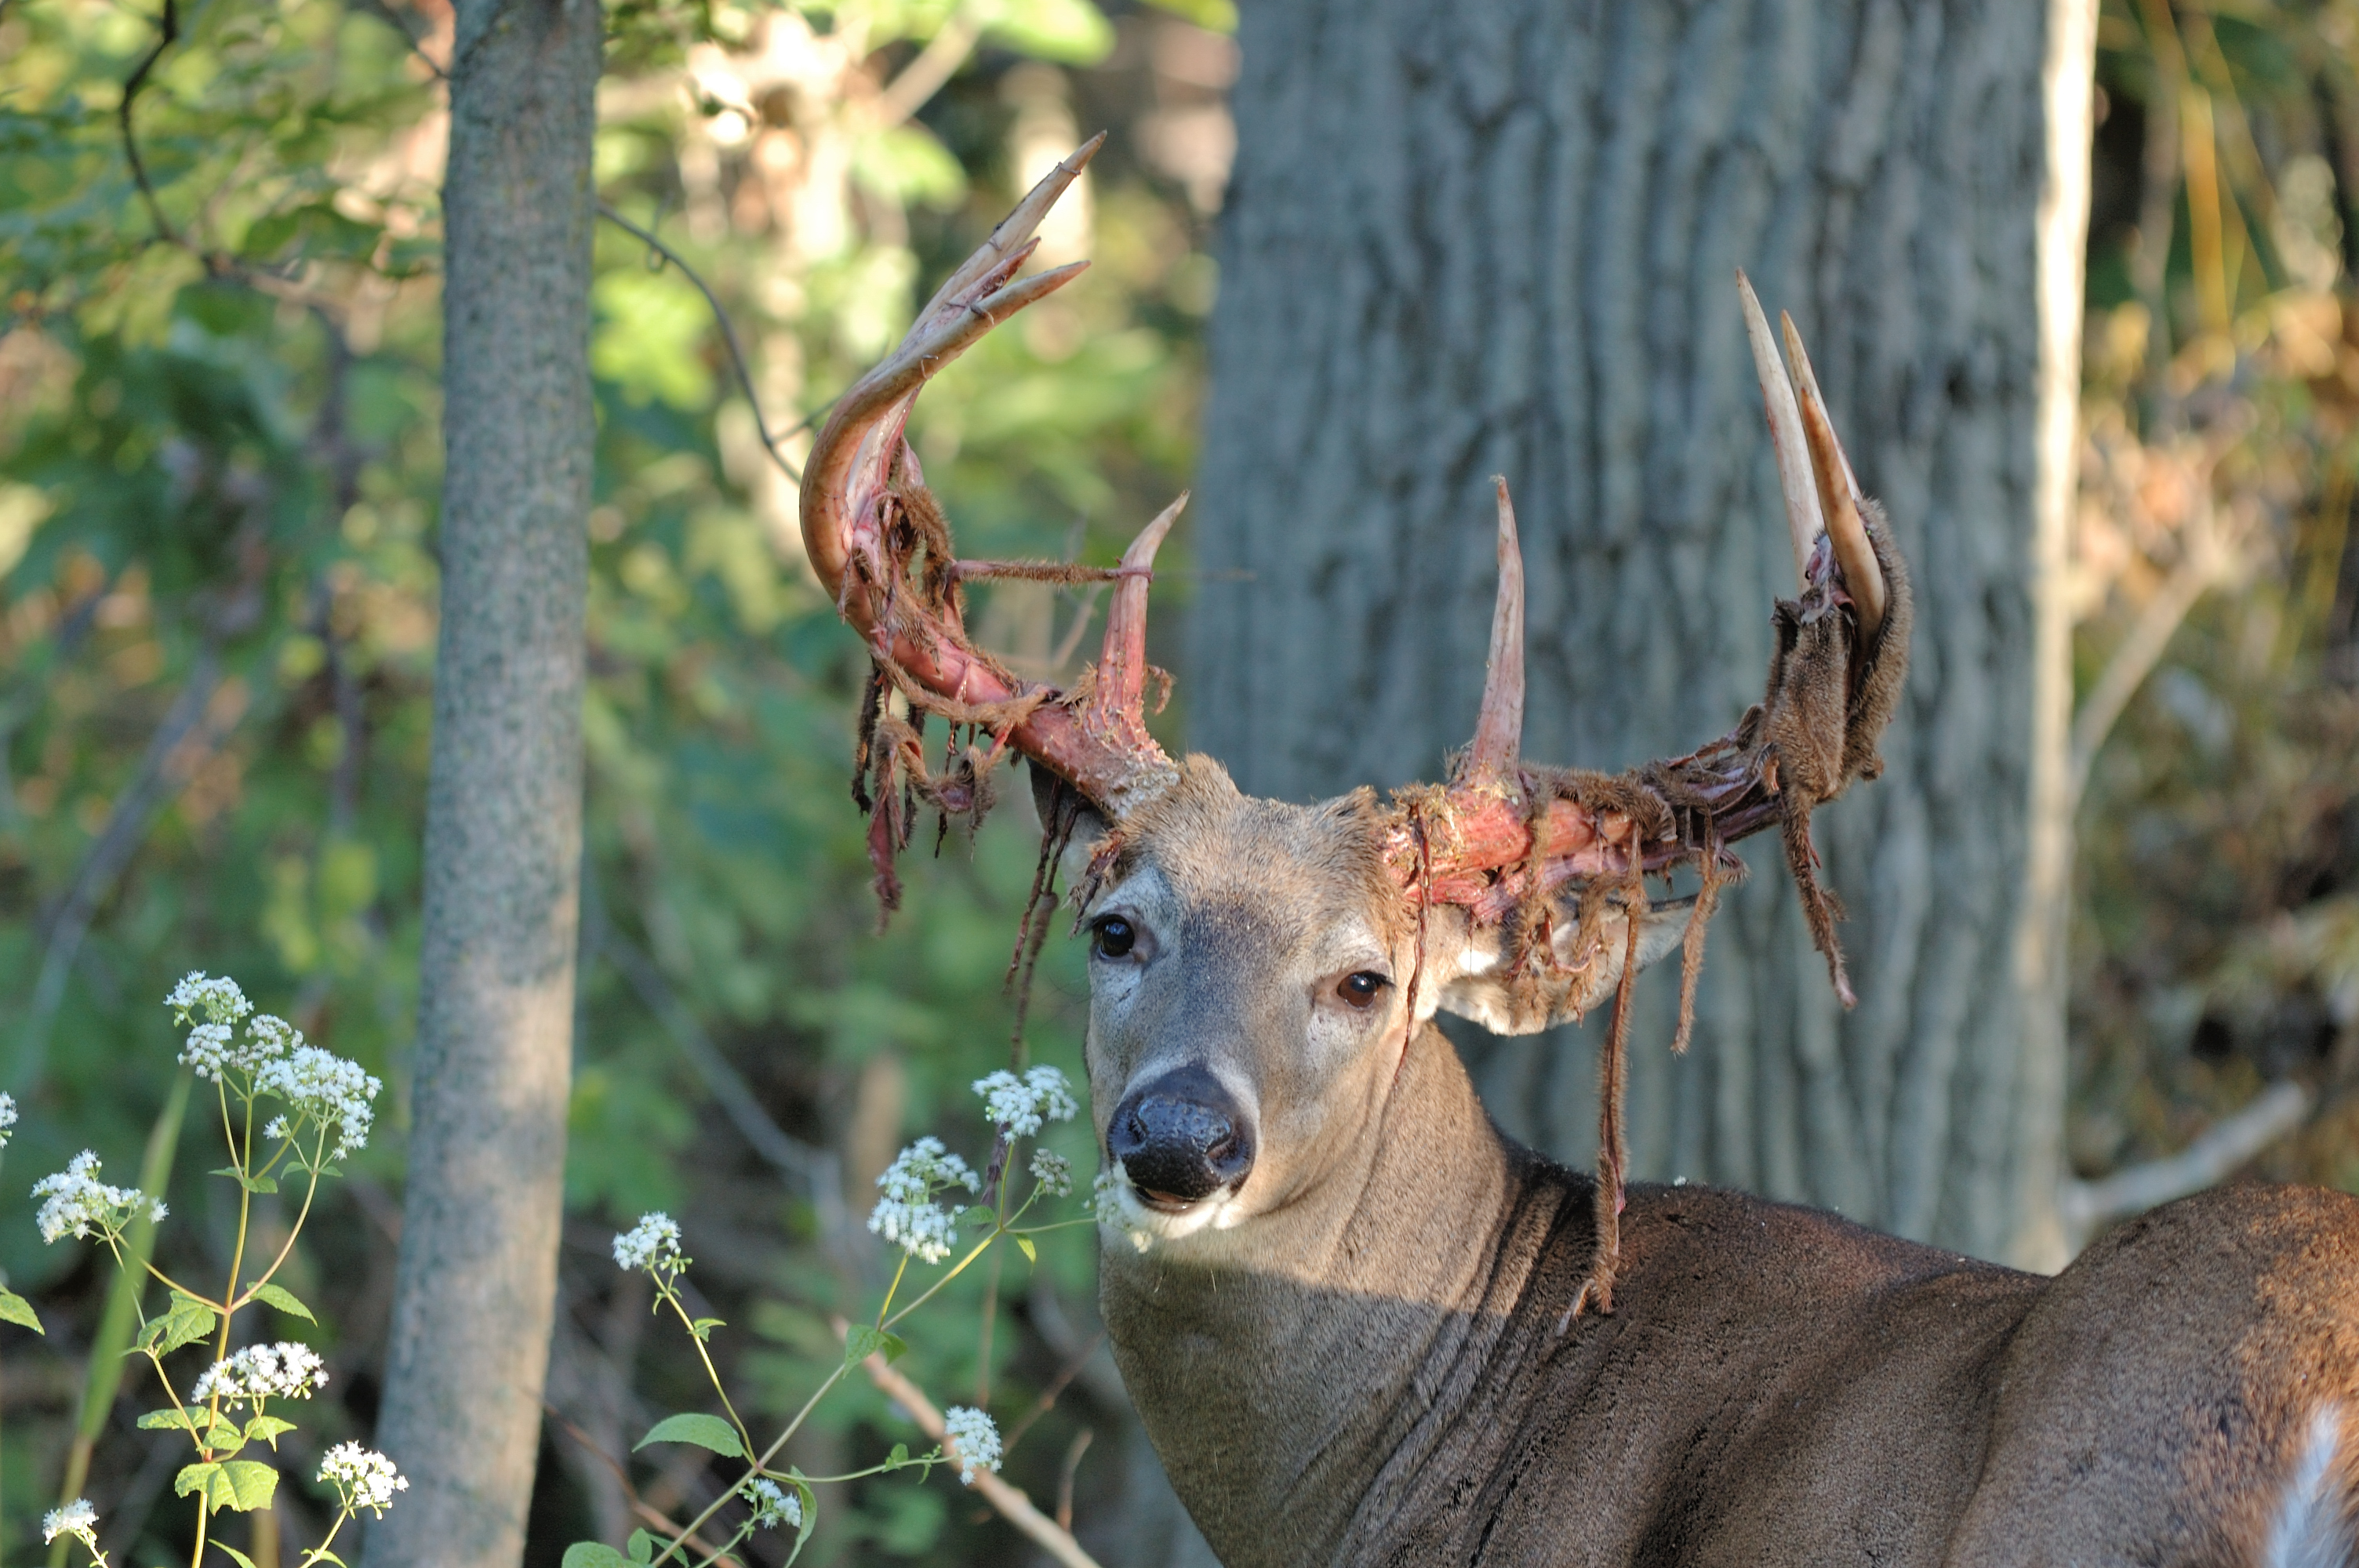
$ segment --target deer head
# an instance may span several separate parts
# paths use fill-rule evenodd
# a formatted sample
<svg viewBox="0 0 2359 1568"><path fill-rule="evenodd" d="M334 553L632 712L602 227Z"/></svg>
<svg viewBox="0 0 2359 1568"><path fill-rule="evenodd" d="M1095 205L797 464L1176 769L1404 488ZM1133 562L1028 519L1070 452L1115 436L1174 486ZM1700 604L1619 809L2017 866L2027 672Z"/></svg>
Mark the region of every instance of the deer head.
<svg viewBox="0 0 2359 1568"><path fill-rule="evenodd" d="M1107 1212L1136 1238L1285 1271L1318 1250L1323 1203L1374 1134L1411 1044L1440 1009L1523 1033L1614 1002L1604 1065L1595 1306L1610 1312L1623 1158L1618 1104L1632 976L1675 946L1685 948L1680 1048L1684 1048L1705 926L1721 888L1743 872L1731 841L1777 826L1832 982L1850 1002L1831 902L1814 878L1809 814L1880 766L1875 749L1904 682L1910 606L1906 573L1877 509L1861 497L1790 320L1782 322L1790 378L1748 283L1737 280L1774 443L1800 589L1775 608L1776 647L1765 697L1729 734L1687 755L1614 775L1525 762L1518 747L1524 694L1522 577L1513 504L1497 481L1498 589L1484 692L1471 743L1443 783L1299 806L1245 797L1211 759L1171 760L1146 730L1145 610L1154 555L1186 498L1172 503L1112 569L961 561L903 433L924 381L999 322L1071 279L1085 263L1017 280L1037 222L1094 153L1099 137L1047 177L928 303L898 350L845 394L814 445L800 497L809 558L874 657L854 794L872 813L870 846L886 906L897 896L892 867L921 798L945 816L982 812L995 765L1011 750L1031 760L1045 829L1042 890L1062 860L1093 947L1089 1065L1097 1126L1114 1181ZM1020 679L967 637L961 584L1006 575L1116 583L1099 661L1070 692ZM929 771L920 730L930 715L966 737L941 772ZM1649 899L1646 880L1695 880L1687 897Z"/></svg>

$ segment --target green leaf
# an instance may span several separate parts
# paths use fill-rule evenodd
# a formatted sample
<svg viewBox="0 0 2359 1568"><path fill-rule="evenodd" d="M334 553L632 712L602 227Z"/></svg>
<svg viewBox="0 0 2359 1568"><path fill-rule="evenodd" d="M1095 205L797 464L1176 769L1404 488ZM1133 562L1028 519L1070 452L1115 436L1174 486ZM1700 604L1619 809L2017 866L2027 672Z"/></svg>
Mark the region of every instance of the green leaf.
<svg viewBox="0 0 2359 1568"><path fill-rule="evenodd" d="M908 1461L908 1451L906 1443L896 1443L888 1453L886 1464L888 1468L896 1468L905 1465Z"/></svg>
<svg viewBox="0 0 2359 1568"><path fill-rule="evenodd" d="M242 1568L257 1568L253 1561L244 1553L216 1540L212 1544L234 1560Z"/></svg>
<svg viewBox="0 0 2359 1568"><path fill-rule="evenodd" d="M166 1409L151 1411L140 1417L136 1424L141 1430L179 1430L190 1433L207 1447L218 1448L234 1440L242 1445L243 1440L234 1422L201 1405L192 1411Z"/></svg>
<svg viewBox="0 0 2359 1568"><path fill-rule="evenodd" d="M626 1543L627 1555L633 1563L643 1564L650 1563L659 1543L657 1538L644 1529L634 1530Z"/></svg>
<svg viewBox="0 0 2359 1568"><path fill-rule="evenodd" d="M861 185L897 204L952 211L962 203L967 189L965 172L956 157L929 132L916 124L903 124L870 133L854 143L852 169Z"/></svg>
<svg viewBox="0 0 2359 1568"><path fill-rule="evenodd" d="M1238 16L1234 0L1147 0L1147 4L1180 17L1205 30L1232 35L1237 30Z"/></svg>
<svg viewBox="0 0 2359 1568"><path fill-rule="evenodd" d="M296 1429L296 1424L279 1418L259 1414L250 1419L245 1427L244 1434L247 1441L268 1441L275 1449L277 1437Z"/></svg>
<svg viewBox="0 0 2359 1568"><path fill-rule="evenodd" d="M693 1320L690 1325L691 1331L700 1341L707 1340L712 1329L725 1325L724 1320L715 1317L704 1317Z"/></svg>
<svg viewBox="0 0 2359 1568"><path fill-rule="evenodd" d="M1038 1265L1037 1248L1029 1238L1019 1236L1015 1238L1018 1248L1030 1264Z"/></svg>
<svg viewBox="0 0 2359 1568"><path fill-rule="evenodd" d="M186 1497L206 1488L223 1467L217 1461L190 1465L179 1471L175 1479L175 1496Z"/></svg>
<svg viewBox="0 0 2359 1568"><path fill-rule="evenodd" d="M631 1568L632 1560L604 1543L585 1541L573 1544L567 1549L561 1560L561 1568Z"/></svg>
<svg viewBox="0 0 2359 1568"><path fill-rule="evenodd" d="M994 40L1017 51L1064 63L1082 65L1093 64L1111 51L1114 39L1113 26L1091 0L1006 0L987 31Z"/></svg>
<svg viewBox="0 0 2359 1568"><path fill-rule="evenodd" d="M154 1345L156 1355L165 1355L205 1337L212 1333L218 1322L218 1316L211 1307L179 1292L173 1292L171 1309L161 1317L151 1321L145 1341Z"/></svg>
<svg viewBox="0 0 2359 1568"><path fill-rule="evenodd" d="M846 1336L846 1364L856 1364L871 1355L881 1353L888 1363L898 1358L907 1349L906 1341L895 1335L868 1325L857 1325L849 1329Z"/></svg>
<svg viewBox="0 0 2359 1568"><path fill-rule="evenodd" d="M267 1303L281 1312L316 1324L317 1320L310 1309L290 1292L276 1283L266 1282L249 1287L251 1297Z"/></svg>
<svg viewBox="0 0 2359 1568"><path fill-rule="evenodd" d="M205 1498L212 1509L244 1512L270 1507L278 1480L278 1472L273 1465L256 1461L232 1460L217 1464L214 1474L205 1482Z"/></svg>
<svg viewBox="0 0 2359 1568"><path fill-rule="evenodd" d="M31 1329L38 1335L46 1333L32 1305L23 1297L0 1286L0 1322L13 1323Z"/></svg>
<svg viewBox="0 0 2359 1568"><path fill-rule="evenodd" d="M737 1433L727 1422L710 1414L687 1413L672 1416L658 1423L634 1447L634 1452L658 1442L690 1443L728 1457L745 1457Z"/></svg>

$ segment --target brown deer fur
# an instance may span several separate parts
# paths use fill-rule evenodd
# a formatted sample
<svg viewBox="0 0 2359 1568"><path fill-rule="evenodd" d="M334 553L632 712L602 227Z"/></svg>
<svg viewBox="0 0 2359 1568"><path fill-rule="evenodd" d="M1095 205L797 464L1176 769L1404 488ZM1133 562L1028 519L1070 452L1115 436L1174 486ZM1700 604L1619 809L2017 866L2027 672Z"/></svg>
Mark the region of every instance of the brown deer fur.
<svg viewBox="0 0 2359 1568"><path fill-rule="evenodd" d="M1088 914L1128 919L1144 957L1093 961L1089 1062L1100 1137L1128 1085L1190 1062L1210 1066L1259 1124L1262 1155L1207 1222L1136 1208L1146 1246L1111 1238L1103 1250L1102 1304L1122 1372L1183 1501L1227 1564L2158 1563L2325 1568L2349 1562L2359 1504L2359 1199L2321 1191L2242 1186L2191 1198L2122 1227L2051 1281L1881 1236L1826 1214L1702 1187L1632 1187L1614 1309L1557 1327L1596 1249L1592 1180L1507 1142L1490 1123L1430 1008L1410 1026L1398 984L1364 1017L1332 998L1337 975L1379 966L1398 977L1410 956L1380 881L1364 796L1304 808L1241 796L1214 764L1191 757L1176 791L1125 830L1121 861Z"/></svg>

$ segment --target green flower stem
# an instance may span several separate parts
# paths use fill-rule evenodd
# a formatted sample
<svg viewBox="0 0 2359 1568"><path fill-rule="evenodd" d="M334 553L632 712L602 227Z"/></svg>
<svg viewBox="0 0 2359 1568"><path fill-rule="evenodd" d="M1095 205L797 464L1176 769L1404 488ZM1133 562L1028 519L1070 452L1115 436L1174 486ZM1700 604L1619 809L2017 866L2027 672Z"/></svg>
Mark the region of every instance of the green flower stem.
<svg viewBox="0 0 2359 1568"><path fill-rule="evenodd" d="M59 1507L82 1495L97 1439L105 1428L123 1379L125 1353L144 1320L139 1305L146 1274L155 1272L151 1260L156 1230L151 1209L142 1209L127 1229L117 1262L137 1265L120 1268L109 1289L91 1348L75 1433L71 1444ZM139 1191L160 1199L167 1190L194 1078L190 1069L180 1067L147 1141L139 1178ZM48 1561L52 1568L63 1568L69 1548L62 1535L51 1547Z"/></svg>
<svg viewBox="0 0 2359 1568"><path fill-rule="evenodd" d="M332 1524L327 1535L301 1559L297 1568L311 1568L332 1556L331 1548L343 1523L353 1517L353 1510L348 1500Z"/></svg>
<svg viewBox="0 0 2359 1568"><path fill-rule="evenodd" d="M662 1296L688 1328L699 1357L737 1433L745 1453L751 1454L754 1445L749 1428L736 1411L710 1357L704 1335L699 1332L674 1289L667 1284L662 1287Z"/></svg>
<svg viewBox="0 0 2359 1568"><path fill-rule="evenodd" d="M955 1265L918 1297L881 1322L878 1326L886 1330L904 1319L940 1292L1001 1238L1001 1233L995 1229Z"/></svg>
<svg viewBox="0 0 2359 1568"><path fill-rule="evenodd" d="M756 1471L767 1475L770 1463L809 1417L821 1399L847 1374L849 1364L839 1364L812 1393L777 1438L753 1462ZM716 1498L682 1528L679 1534L656 1556L647 1568L658 1568L679 1557L681 1547L736 1494L734 1488Z"/></svg>
<svg viewBox="0 0 2359 1568"><path fill-rule="evenodd" d="M695 1568L712 1568L752 1533L753 1526L749 1522L740 1527L736 1532L699 1563Z"/></svg>
<svg viewBox="0 0 2359 1568"><path fill-rule="evenodd" d="M245 1287L244 1293L234 1299L227 1311L234 1311L251 1303L259 1288L269 1281L285 1263L307 1219L316 1195L320 1178L317 1161L308 1168L310 1175L306 1195L297 1218L290 1227L285 1242L266 1270ZM321 1131L319 1153L324 1154L325 1127Z"/></svg>
<svg viewBox="0 0 2359 1568"><path fill-rule="evenodd" d="M881 1330L885 1326L886 1315L905 1275L912 1254L904 1250L894 1276L881 1300L877 1314L875 1325Z"/></svg>
<svg viewBox="0 0 2359 1568"><path fill-rule="evenodd" d="M226 1360L233 1319L237 1301L237 1287L250 1229L253 1192L241 1179L237 1231L221 1309L215 1361ZM244 1176L246 1173L247 1153L252 1149L254 1100L250 1093L244 1097L245 1138L243 1148L228 1126L227 1093L223 1089L221 1098L233 1165ZM199 1518L190 1568L201 1568L211 1511L208 1491L199 1491ZM220 1414L221 1394L217 1390L208 1403L209 1414L216 1421ZM201 1457L209 1461L212 1453L201 1441L198 1446Z"/></svg>

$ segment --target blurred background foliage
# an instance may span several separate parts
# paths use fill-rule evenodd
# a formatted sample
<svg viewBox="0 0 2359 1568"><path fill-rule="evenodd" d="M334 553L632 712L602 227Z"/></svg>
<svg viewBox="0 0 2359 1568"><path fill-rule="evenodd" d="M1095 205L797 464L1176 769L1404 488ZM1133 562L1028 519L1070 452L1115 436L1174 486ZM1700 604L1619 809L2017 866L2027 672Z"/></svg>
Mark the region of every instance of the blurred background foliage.
<svg viewBox="0 0 2359 1568"><path fill-rule="evenodd" d="M2270 1082L2291 1081L2308 1091L2306 1117L2259 1158L2262 1173L2359 1189L2359 548L2352 536L2359 449L2359 5L2239 1L2205 7L2158 0L2105 0L2102 16L2083 405L2086 438L2073 569L2080 711L2074 731L2079 858L2072 961L2073 1088L2068 1148L2078 1174L2094 1177L2179 1149Z"/></svg>
<svg viewBox="0 0 2359 1568"><path fill-rule="evenodd" d="M704 297L642 240L601 225L594 347L602 439L592 537L587 873L567 1251L533 1553L703 1502L717 1479L695 1465L611 1465L655 1416L695 1399L693 1366L606 1257L607 1235L649 1206L681 1215L729 1373L769 1415L790 1410L836 1356L827 1315L878 1285L883 1255L858 1229L872 1177L919 1130L981 1153L968 1081L1007 1060L1011 1011L1000 986L1034 857L1028 802L1014 797L972 847L955 831L881 940L846 780L860 657L801 565L791 470L828 396L896 338L919 297L1051 160L1102 126L1113 141L1046 232L1044 260L1093 257L1093 272L946 373L919 410L916 443L972 554L1112 556L1189 471L1235 61L1228 0L849 0L830 6L619 0L600 100L600 198L690 264L727 308L780 456L774 460ZM435 604L439 210L447 0L177 0L160 11L96 0L5 0L0 29L0 1079L27 1108L2 1176L25 1185L88 1144L125 1181L172 1083L162 994L188 968L236 974L261 1002L389 1078L396 1108L306 1237L296 1276L338 1380L288 1472L370 1424L397 1231ZM2359 5L2105 0L2090 267L2083 499L2074 559L2080 716L2071 1160L2084 1178L2177 1151L2276 1080L2304 1087L2308 1114L2258 1160L2266 1173L2359 1186ZM1010 1475L1117 1562L1126 1518L1125 1413L1095 1336L1089 1245L1080 1230L1031 1273L974 1278L907 1363L936 1400L975 1400L1016 1432ZM54 1489L105 1281L89 1253L41 1249L27 1206L0 1229L0 1267L43 1306L48 1339L8 1331L0 1391L0 1548L18 1552ZM1016 1540L940 1481L855 1491L814 1541L812 1561L1012 1561ZM161 1438L132 1432L139 1391L120 1399L91 1484L123 1563L184 1556ZM1092 596L1016 583L978 591L983 638L1028 674L1071 673L1087 651ZM217 1272L228 1244L193 1120L179 1157L162 1251L196 1272ZM1077 955L1051 943L1032 1013L1031 1051L1079 1076ZM912 1436L872 1393L839 1399L797 1458L814 1470ZM1162 627L1188 589L1184 526L1158 587Z"/></svg>
<svg viewBox="0 0 2359 1568"><path fill-rule="evenodd" d="M851 715L866 664L802 564L791 472L828 398L898 337L919 297L1048 166L1102 126L1114 140L1049 228L1046 259L1093 258L1088 276L976 350L928 395L914 438L971 555L1112 558L1189 472L1234 55L1227 0L1102 7L1087 0L853 0L799 5L613 5L595 159L601 200L686 260L725 306L781 455L773 460L710 307L684 272L614 223L599 227L593 353L601 435L592 551L587 874L563 1288L533 1556L637 1523L613 1460L669 1409L701 1407L694 1362L607 1256L607 1237L649 1207L680 1216L730 1375L767 1417L791 1412L841 1356L827 1319L882 1287L886 1249L859 1229L875 1174L921 1130L979 1161L989 1137L967 1083L1008 1060L1012 1010L1001 989L1038 847L1020 776L985 831L908 863L909 903L881 940L850 784ZM89 1144L127 1182L174 1076L162 994L191 968L236 975L258 1001L389 1079L391 1114L305 1234L296 1290L321 1311L319 1339L335 1374L329 1408L290 1444L281 1511L303 1516L315 1449L370 1428L398 1219L436 597L439 199L451 13L445 0L178 0L164 11L97 0L10 0L0 19L0 1080L27 1108L5 1180L24 1185ZM1052 1388L1062 1397L1012 1448L1010 1476L1091 1525L1120 1490L1123 1410L1095 1336L1090 1232L1076 1228L1025 1266L965 1278L904 1364L937 1400L984 1403L1012 1435ZM0 1267L43 1304L50 1336L11 1336L0 1390L0 1546L19 1552L49 1502L106 1277L88 1249L40 1247L27 1206L0 1230ZM808 1560L1009 1560L1016 1540L950 1483L895 1479L840 1494ZM122 1398L90 1484L119 1563L186 1560L186 1525L135 1387ZM1022 583L977 592L984 639L1032 675L1078 670L1096 597ZM181 1143L161 1251L201 1278L227 1262L201 1104ZM818 1473L917 1434L864 1384L831 1400L798 1462ZM1080 1078L1077 952L1051 946L1031 1009L1030 1053ZM685 1514L719 1481L692 1462L627 1472L647 1507ZM1068 1156L1093 1171L1087 1131L1065 1127ZM1185 595L1184 546L1161 588Z"/></svg>

